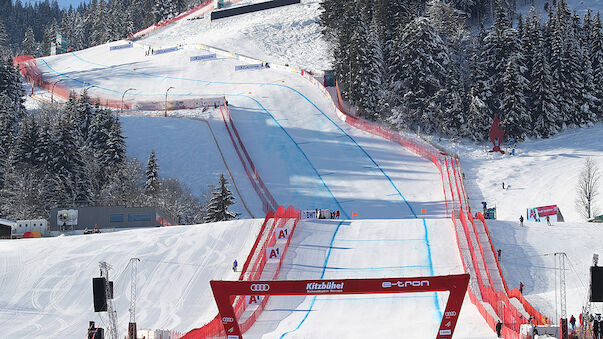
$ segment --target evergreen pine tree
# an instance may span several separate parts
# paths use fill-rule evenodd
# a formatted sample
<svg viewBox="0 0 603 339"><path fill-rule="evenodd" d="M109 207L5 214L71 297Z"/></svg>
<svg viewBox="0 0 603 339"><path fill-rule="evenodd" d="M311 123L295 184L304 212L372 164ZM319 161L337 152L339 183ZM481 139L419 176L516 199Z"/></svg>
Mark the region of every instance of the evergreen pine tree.
<svg viewBox="0 0 603 339"><path fill-rule="evenodd" d="M3 104L6 107L10 107L16 122L22 118L24 111L24 105L23 107L25 93L22 87L21 80L16 68L13 65L11 60L7 59L8 60L0 60L0 94L7 96L9 100Z"/></svg>
<svg viewBox="0 0 603 339"><path fill-rule="evenodd" d="M504 90L500 111L503 112L502 127L506 132L505 137L517 140L524 140L528 135L528 133L531 129L531 118L527 111L525 99L525 93L528 85L526 80L522 74L516 57L512 57L509 61L503 78Z"/></svg>
<svg viewBox="0 0 603 339"><path fill-rule="evenodd" d="M109 132L105 150L104 151L104 159L103 163L107 164L106 168L110 171L114 170L123 164L125 160L125 155L126 149L125 140L122 134L120 121L118 117L114 117Z"/></svg>
<svg viewBox="0 0 603 339"><path fill-rule="evenodd" d="M420 17L412 21L403 31L403 35L394 42L394 61L390 66L390 73L394 79L392 91L400 95L399 105L389 119L390 123L400 127L414 128L421 125L426 132L433 132L439 128L439 121L445 114L442 109L449 95L454 95L450 90L450 86L456 82L450 77L450 59L446 47L426 18ZM429 105L432 100L442 104L435 107ZM433 109L440 107L439 111Z"/></svg>
<svg viewBox="0 0 603 339"><path fill-rule="evenodd" d="M5 27L2 21L1 19L0 22L0 58L12 56L12 53L9 40L8 41L8 36L6 32Z"/></svg>
<svg viewBox="0 0 603 339"><path fill-rule="evenodd" d="M156 156L154 151L152 151L149 157L145 170L145 174L146 180L144 186L144 190L146 195L152 197L159 191L160 185L159 175L158 173L159 167L156 160Z"/></svg>
<svg viewBox="0 0 603 339"><path fill-rule="evenodd" d="M40 56L39 44L38 43L35 39L34 33L32 27L30 26L27 30L25 34L24 39L22 43L23 49L23 54L35 56L36 57Z"/></svg>
<svg viewBox="0 0 603 339"><path fill-rule="evenodd" d="M30 115L21 120L19 131L16 138L14 148L15 155L14 159L19 164L27 164L33 168L37 167L39 155L39 133L37 124L33 116Z"/></svg>
<svg viewBox="0 0 603 339"><path fill-rule="evenodd" d="M477 91L472 89L469 93L469 104L466 121L466 128L469 129L467 135L472 141L482 141L487 140L492 121L492 113L484 102L479 96Z"/></svg>
<svg viewBox="0 0 603 339"><path fill-rule="evenodd" d="M234 204L234 196L227 186L228 182L222 173L219 180L219 186L214 189L210 200L207 207L207 213L205 218L205 222L214 222L230 220L236 218L239 214L228 210L229 207Z"/></svg>
<svg viewBox="0 0 603 339"><path fill-rule="evenodd" d="M537 136L547 138L556 133L558 129L557 121L560 117L555 94L553 92L553 81L549 64L546 55L546 51L544 47L545 42L542 38L541 34L538 34L539 42L536 52L531 77L532 81L530 86L532 94L531 113L534 129Z"/></svg>
<svg viewBox="0 0 603 339"><path fill-rule="evenodd" d="M591 67L593 71L593 91L592 95L594 99L593 106L594 104L593 111L598 117L599 121L603 121L603 41L602 24L600 14L598 11L593 21L593 27L591 33L591 52L590 50Z"/></svg>

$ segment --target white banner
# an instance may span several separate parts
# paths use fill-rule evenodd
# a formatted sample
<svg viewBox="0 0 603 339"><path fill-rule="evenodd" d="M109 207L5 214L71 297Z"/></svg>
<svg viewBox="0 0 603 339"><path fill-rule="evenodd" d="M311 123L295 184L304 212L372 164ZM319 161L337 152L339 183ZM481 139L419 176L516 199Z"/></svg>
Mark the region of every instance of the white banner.
<svg viewBox="0 0 603 339"><path fill-rule="evenodd" d="M317 215L316 210L301 210L300 213L300 219L317 219Z"/></svg>

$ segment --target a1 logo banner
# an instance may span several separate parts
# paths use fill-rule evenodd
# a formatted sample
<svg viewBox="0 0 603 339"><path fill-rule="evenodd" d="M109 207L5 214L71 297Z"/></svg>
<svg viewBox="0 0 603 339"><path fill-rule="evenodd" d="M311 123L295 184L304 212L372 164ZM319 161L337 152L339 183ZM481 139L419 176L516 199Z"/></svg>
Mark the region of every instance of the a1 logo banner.
<svg viewBox="0 0 603 339"><path fill-rule="evenodd" d="M249 296L245 296L246 304L249 305L258 305L262 303L263 297L258 295L253 295Z"/></svg>
<svg viewBox="0 0 603 339"><path fill-rule="evenodd" d="M289 230L286 228L276 228L275 231L275 237L277 241L282 240L287 240L289 237Z"/></svg>
<svg viewBox="0 0 603 339"><path fill-rule="evenodd" d="M266 250L266 256L268 260L280 260L282 251L280 247L268 247Z"/></svg>

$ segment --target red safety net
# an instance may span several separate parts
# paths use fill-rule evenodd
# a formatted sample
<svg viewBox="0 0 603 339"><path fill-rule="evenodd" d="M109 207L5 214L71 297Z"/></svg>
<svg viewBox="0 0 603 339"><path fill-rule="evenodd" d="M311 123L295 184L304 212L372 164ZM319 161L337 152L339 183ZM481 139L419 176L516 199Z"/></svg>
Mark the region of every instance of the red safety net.
<svg viewBox="0 0 603 339"><path fill-rule="evenodd" d="M284 258L292 236L299 220L299 211L290 206L286 209L281 205L275 213L269 212L266 217L254 244L242 269L239 280L275 280L278 276ZM283 248L277 267L273 271L263 272L269 260L266 254L266 249L275 245L277 241L276 229L286 226L288 223L292 223L288 238L282 248ZM237 319L243 320L240 324L242 332L247 331L255 322L260 315L269 299L266 295L262 300L261 304L244 320L240 318L248 307L243 296L234 298L233 305ZM221 337L227 337L218 313L214 319L202 327L192 330L182 337L184 339L195 339Z"/></svg>
<svg viewBox="0 0 603 339"><path fill-rule="evenodd" d="M465 189L459 159L440 151L436 147L413 135L401 134L386 127L345 112L350 108L343 101L337 85L334 106L340 118L348 124L367 132L397 143L418 155L432 162L441 174L444 197L448 214L451 215L456 231L459 222L469 249L469 262L465 262L465 258L461 254L461 259L466 271L470 270L477 286L477 291L468 290L470 299L493 331L499 318L503 322L502 335L507 338L519 338L520 325L529 321L511 302L510 298L517 298L521 303L527 314L533 317L536 324L547 324L551 322L531 306L517 289L508 290L498 260L496 260L496 267L489 267L485 254L494 255L494 248L483 215L478 212L478 217L482 223L486 233L489 245L481 241L478 232L478 228L472 215ZM330 95L323 85L302 69L301 75L312 82L316 86L326 95ZM498 274L503 283L504 290L496 290L493 286L493 278L490 273L491 269ZM459 253L462 252L460 240L455 231ZM486 304L490 304L492 312L488 310Z"/></svg>
<svg viewBox="0 0 603 339"><path fill-rule="evenodd" d="M193 7L181 14L171 18L169 18L158 23L150 26L132 34L127 37L130 38L139 38L152 32L159 28L164 27L179 21L183 19L192 13L199 10L204 7L208 6L208 12L213 8L213 0L207 0Z"/></svg>
<svg viewBox="0 0 603 339"><path fill-rule="evenodd" d="M67 100L72 92L77 99L80 96L71 89L63 84L56 82L52 83L44 79L43 74L37 66L36 59L30 55L24 55L13 58L14 65L19 68L20 73L24 76L27 81L38 87L43 88L51 92L51 100L52 102L52 97L57 96ZM102 106L119 109L122 107L122 101L118 99L99 98L98 97L90 99L93 104L97 103ZM123 109L131 109L132 103L128 101L123 101Z"/></svg>
<svg viewBox="0 0 603 339"><path fill-rule="evenodd" d="M227 105L219 107L228 133L237 154L254 189L262 202L264 212L266 213L271 210L278 208L278 204L264 183L257 170L237 130Z"/></svg>

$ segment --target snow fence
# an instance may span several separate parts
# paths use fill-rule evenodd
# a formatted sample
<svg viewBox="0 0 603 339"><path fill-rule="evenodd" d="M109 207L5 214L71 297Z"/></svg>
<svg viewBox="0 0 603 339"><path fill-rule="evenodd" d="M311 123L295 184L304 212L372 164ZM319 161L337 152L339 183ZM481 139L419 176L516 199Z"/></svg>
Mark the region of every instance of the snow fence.
<svg viewBox="0 0 603 339"><path fill-rule="evenodd" d="M236 152L254 189L262 202L263 209L266 214L271 210L277 209L279 205L271 194L258 173L257 169L248 152L240 136L231 116L227 105L221 106L220 107L221 114L229 136L232 142Z"/></svg>
<svg viewBox="0 0 603 339"><path fill-rule="evenodd" d="M494 331L499 318L503 323L502 335L506 338L519 338L520 324L528 323L529 317L533 317L536 324L546 324L551 322L531 306L517 289L509 290L504 282L502 271L494 253L494 249L486 223L482 215L478 213L478 217L481 222L476 224L471 212L465 190L460 162L458 158L440 150L423 140L411 134L402 134L376 123L365 120L357 116L347 113L352 108L343 102L338 85L335 90L335 94L330 93L323 85L310 74L302 69L299 74L313 84L326 96L330 99L338 117L347 124L367 132L397 143L433 163L441 174L443 191L447 210L454 224L457 243L465 271L471 275L471 280L468 291L471 302L476 306L482 316ZM519 309L512 303L510 298L516 298L523 305L523 310ZM499 287L498 291L495 286Z"/></svg>
<svg viewBox="0 0 603 339"><path fill-rule="evenodd" d="M290 206L286 209L282 205L274 212L268 212L254 244L242 268L239 280L275 280L279 274L281 266L299 219L299 211ZM246 332L255 322L263 310L270 297L266 295L258 305L248 305L244 296L237 296L233 302L233 307L242 332ZM222 337L227 337L219 313L215 318L201 328L193 329L185 335L182 339L196 339ZM281 254L278 260L268 259L267 250L273 247L281 247ZM288 238L279 240L276 230L285 228L288 232Z"/></svg>
<svg viewBox="0 0 603 339"><path fill-rule="evenodd" d="M185 109L192 109L223 105L225 102L225 97L194 98L164 101L153 101L121 100L109 98L91 97L90 100L93 104L97 103L102 106L115 109L150 111L169 111ZM13 62L27 81L38 87L43 88L51 92L52 97L57 96L67 100L73 91L76 99L80 96L74 90L61 83L57 82L52 83L46 80L37 66L36 60L32 55L17 56Z"/></svg>

